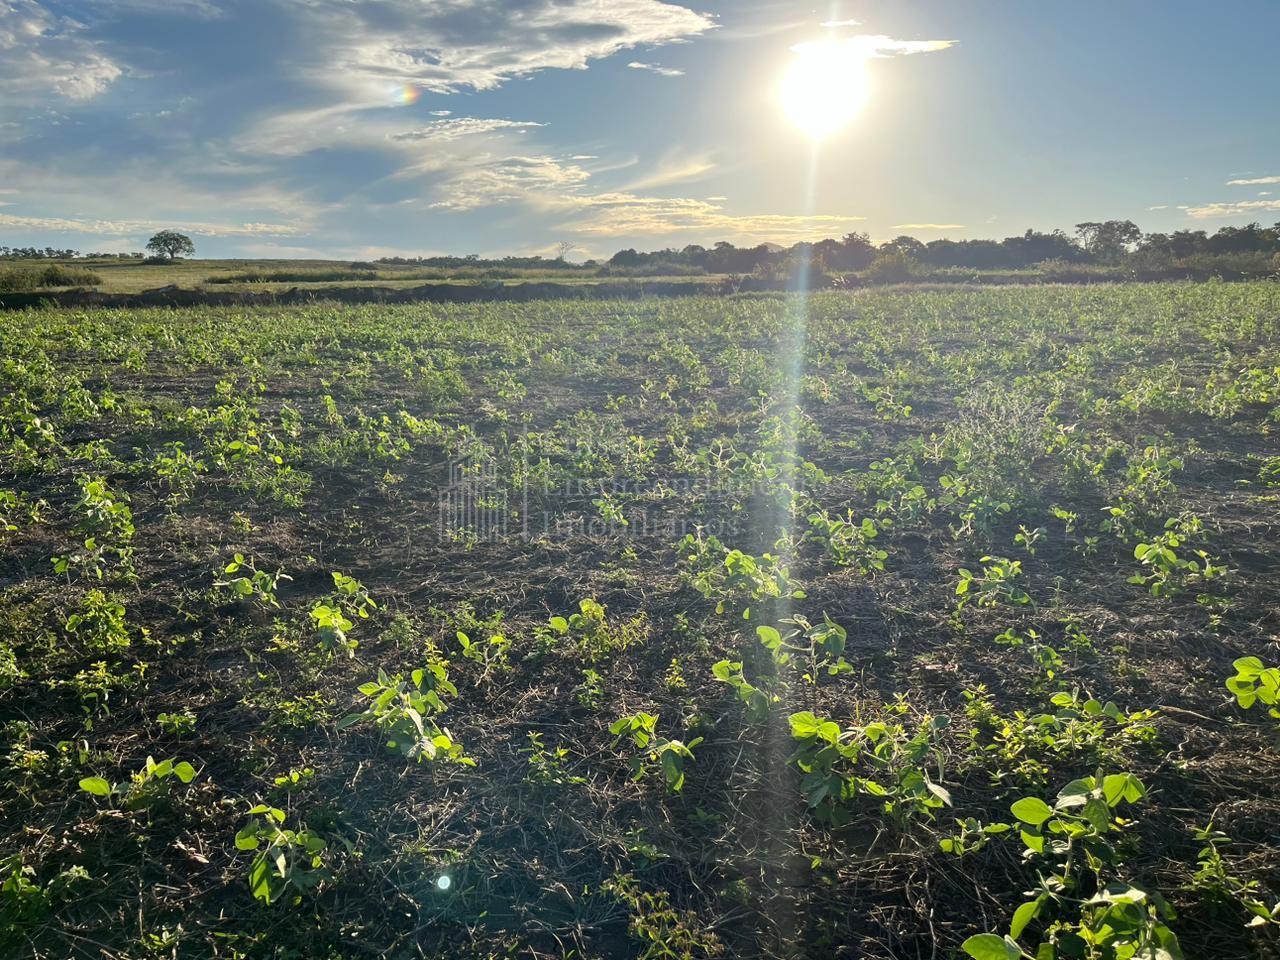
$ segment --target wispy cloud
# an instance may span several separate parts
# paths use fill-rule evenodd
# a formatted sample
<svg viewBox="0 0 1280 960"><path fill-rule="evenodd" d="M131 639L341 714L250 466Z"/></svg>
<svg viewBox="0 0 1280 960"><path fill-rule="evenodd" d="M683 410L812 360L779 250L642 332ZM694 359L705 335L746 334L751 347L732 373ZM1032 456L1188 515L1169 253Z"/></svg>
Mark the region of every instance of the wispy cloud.
<svg viewBox="0 0 1280 960"><path fill-rule="evenodd" d="M803 216L766 214L730 215L719 202L682 197L670 198L645 196L636 185L621 190L592 192L588 187L592 173L572 161L548 156L511 156L490 158L460 166L437 186L437 198L430 206L436 209L459 212L497 205L522 204L547 218L567 234L588 237L668 237L694 234L699 237L753 242L791 242L843 233L865 218L858 216L821 215ZM699 166L699 161L686 162L685 175Z"/></svg>
<svg viewBox="0 0 1280 960"><path fill-rule="evenodd" d="M1227 181L1227 185L1236 186L1246 186L1276 184L1280 184L1280 176L1264 176L1264 177L1245 179L1234 179Z"/></svg>
<svg viewBox="0 0 1280 960"><path fill-rule="evenodd" d="M566 218L565 227L576 234L599 237L663 237L687 234L743 241L791 243L800 240L814 240L846 232L864 218L859 216L758 214L752 215L731 215L718 204L690 198L655 198L626 193L602 193L562 198L561 205L570 216Z"/></svg>
<svg viewBox="0 0 1280 960"><path fill-rule="evenodd" d="M942 51L954 46L957 42L953 40L906 40L896 39L883 35L859 35L846 38L840 42L848 45L864 57L877 58Z"/></svg>
<svg viewBox="0 0 1280 960"><path fill-rule="evenodd" d="M819 25L824 28L842 28L860 26L860 21L852 19L841 19L837 20L826 20Z"/></svg>
<svg viewBox="0 0 1280 960"><path fill-rule="evenodd" d="M1150 212L1165 210L1169 208L1169 205L1165 204L1160 205L1155 205L1147 207L1147 211L1152 211Z"/></svg>
<svg viewBox="0 0 1280 960"><path fill-rule="evenodd" d="M718 167L710 154L706 153L691 155L686 154L681 151L674 151L665 155L653 171L626 185L622 190L630 192L651 189L676 183L696 180L716 171Z"/></svg>
<svg viewBox="0 0 1280 960"><path fill-rule="evenodd" d="M1258 200L1212 203L1199 206L1189 206L1185 208L1189 216L1198 219L1213 219L1228 218L1269 211L1280 211L1280 199L1272 200Z"/></svg>
<svg viewBox="0 0 1280 960"><path fill-rule="evenodd" d="M891 229L898 229L921 230L934 231L963 229L966 227L962 224L948 223L943 224L935 223L903 223L891 225Z"/></svg>
<svg viewBox="0 0 1280 960"><path fill-rule="evenodd" d="M679 77L684 75L684 71L677 68L666 67L659 64L636 61L631 61L626 65L631 69L651 72L664 77Z"/></svg>
<svg viewBox="0 0 1280 960"><path fill-rule="evenodd" d="M0 225L14 229L45 230L105 235L140 235L160 229L177 229L187 233L209 237L288 236L299 234L299 228L290 225L262 223L226 224L134 220L78 219L55 217L34 217L0 214Z"/></svg>
<svg viewBox="0 0 1280 960"><path fill-rule="evenodd" d="M438 199L430 204L432 208L453 211L461 211L531 199L549 191L558 192L586 182L591 175L576 163L567 163L548 156L510 156L469 163L452 173L437 188Z"/></svg>
<svg viewBox="0 0 1280 960"><path fill-rule="evenodd" d="M296 10L328 51L318 50L315 58L324 65L323 81L344 75L372 84L402 83L437 92L492 89L509 79L548 69L584 69L588 63L630 48L668 43L701 34L715 26L709 17L677 5L656 0L529 0L517 4L458 0L448 3L424 3L419 0L385 0L377 4L357 4L344 0L308 0Z"/></svg>
<svg viewBox="0 0 1280 960"><path fill-rule="evenodd" d="M445 142L457 140L464 137L485 134L505 130L523 130L547 125L531 121L517 121L506 119L491 119L467 117L456 117L433 121L421 128L391 135L391 139L398 142L413 141L434 141Z"/></svg>

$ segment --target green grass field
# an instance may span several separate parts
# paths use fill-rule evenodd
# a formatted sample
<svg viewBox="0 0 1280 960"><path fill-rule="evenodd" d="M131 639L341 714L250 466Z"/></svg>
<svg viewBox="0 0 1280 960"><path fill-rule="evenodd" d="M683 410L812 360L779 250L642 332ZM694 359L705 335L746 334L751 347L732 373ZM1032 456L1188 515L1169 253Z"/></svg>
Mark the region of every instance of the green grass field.
<svg viewBox="0 0 1280 960"><path fill-rule="evenodd" d="M0 313L0 777L0 954L16 958L699 957L1260 958L1280 956L1280 556L1280 284L1207 283L839 293L603 302ZM103 268L115 290L209 281L210 265Z"/></svg>

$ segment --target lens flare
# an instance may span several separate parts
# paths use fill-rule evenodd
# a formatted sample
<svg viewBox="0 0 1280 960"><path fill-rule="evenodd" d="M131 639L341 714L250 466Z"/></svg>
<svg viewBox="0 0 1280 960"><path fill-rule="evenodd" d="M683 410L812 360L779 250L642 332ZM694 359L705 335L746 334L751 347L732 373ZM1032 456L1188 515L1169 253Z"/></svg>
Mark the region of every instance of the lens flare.
<svg viewBox="0 0 1280 960"><path fill-rule="evenodd" d="M436 881L436 886L439 891L443 892L447 891L451 888L452 882L451 877L445 874L438 877Z"/></svg>

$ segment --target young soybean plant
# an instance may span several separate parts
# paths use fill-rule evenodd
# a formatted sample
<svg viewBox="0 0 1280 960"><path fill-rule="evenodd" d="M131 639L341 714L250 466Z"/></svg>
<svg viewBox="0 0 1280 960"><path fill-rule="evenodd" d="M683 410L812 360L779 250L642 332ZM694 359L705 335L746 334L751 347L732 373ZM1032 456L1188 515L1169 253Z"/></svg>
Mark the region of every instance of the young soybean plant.
<svg viewBox="0 0 1280 960"><path fill-rule="evenodd" d="M770 705L779 699L747 681L743 672L743 662L722 660L713 665L712 670L715 679L728 685L733 688L746 709L747 722L754 725L763 724L768 718Z"/></svg>
<svg viewBox="0 0 1280 960"><path fill-rule="evenodd" d="M300 893L313 888L331 876L325 865L326 843L323 838L306 828L294 830L285 828L286 814L280 809L259 803L249 810L250 821L236 833L235 844L240 851L257 851L250 866L248 881L253 897L270 905L292 888Z"/></svg>
<svg viewBox="0 0 1280 960"><path fill-rule="evenodd" d="M757 635L761 642L769 651L774 662L780 666L790 663L795 655L803 655L808 660L808 671L801 677L806 683L815 684L820 671L825 670L830 677L853 672L853 668L843 657L847 639L847 631L824 614L823 623L815 625L799 615L780 622L790 628L785 635L774 627L763 625L757 627Z"/></svg>
<svg viewBox="0 0 1280 960"><path fill-rule="evenodd" d="M113 785L102 777L90 777L79 780L79 786L83 791L102 798L118 797L123 810L135 810L148 807L164 793L172 776L185 785L191 783L196 775L196 769L188 762L168 759L158 763L149 755L142 769L132 775L130 781Z"/></svg>
<svg viewBox="0 0 1280 960"><path fill-rule="evenodd" d="M1011 805L1029 860L1048 868L1039 874L1039 893L1014 912L1008 936L986 933L971 937L961 946L973 960L1037 960L1080 957L1149 958L1153 960L1183 960L1176 936L1165 922L1175 917L1172 909L1158 894L1141 889L1117 877L1124 857L1110 838L1128 822L1116 812L1121 803L1132 804L1146 796L1145 786L1131 773L1099 774L1067 783L1052 806L1037 797L1024 797ZM1040 944L1034 952L1025 951L1018 942L1034 920L1041 924Z"/></svg>
<svg viewBox="0 0 1280 960"><path fill-rule="evenodd" d="M491 634L487 639L472 640L468 634L462 631L457 631L456 636L462 648L463 657L481 665L482 671L480 678L481 683L487 682L492 674L503 672L509 668L509 652L512 642L502 634L498 633Z"/></svg>
<svg viewBox="0 0 1280 960"><path fill-rule="evenodd" d="M226 589L241 597L255 599L263 608L280 607L275 592L280 581L293 579L279 570L273 574L257 569L252 558L248 558L238 552L223 570L224 577L239 573L245 574L231 579L220 579L215 581L214 588Z"/></svg>
<svg viewBox="0 0 1280 960"><path fill-rule="evenodd" d="M440 694L457 696L456 687L449 681L445 667L439 664L430 664L425 668L415 669L407 681L400 675L389 676L380 669L377 680L364 683L357 689L372 701L365 710L345 716L337 725L340 730L363 721L372 721L384 734L388 748L416 761L454 762L474 767L475 761L465 756L462 746L454 741L448 731L438 725L432 717L446 709Z"/></svg>
<svg viewBox="0 0 1280 960"><path fill-rule="evenodd" d="M657 716L641 712L630 716L622 717L609 726L609 731L617 737L616 743L628 737L641 753L632 759L633 780L641 780L651 768L649 764L656 763L660 765L669 792L681 792L685 781L685 762L694 759L693 748L702 742L701 736L686 744L679 740L668 740L660 738L656 735Z"/></svg>
<svg viewBox="0 0 1280 960"><path fill-rule="evenodd" d="M936 739L951 723L947 715L924 718L913 737L902 724L875 721L862 727L841 728L839 724L804 710L789 716L791 731L797 746L790 760L802 772L801 789L818 820L837 827L852 820L856 801L861 796L878 798L884 811L901 831L917 816L933 819L935 810L951 805L950 793L929 777L927 762L932 754L942 766ZM864 767L872 776L863 776Z"/></svg>
<svg viewBox="0 0 1280 960"><path fill-rule="evenodd" d="M980 561L984 566L978 575L966 568L959 569L960 578L955 589L955 594L960 598L956 609L961 609L975 596L979 607L994 607L1004 604L1022 606L1031 603L1030 597L1016 582L1022 573L1022 561L994 556L983 556Z"/></svg>
<svg viewBox="0 0 1280 960"><path fill-rule="evenodd" d="M1240 707L1247 710L1257 705L1270 707L1269 714L1273 719L1280 720L1280 667L1266 667L1259 657L1248 656L1236 660L1233 664L1236 674L1228 678L1225 683L1226 688L1234 695Z"/></svg>
<svg viewBox="0 0 1280 960"><path fill-rule="evenodd" d="M330 656L343 651L349 659L353 658L358 642L347 635L354 628L354 622L348 618L369 619L369 610L377 610L378 606L362 583L355 578L335 571L331 574L335 587L334 593L314 605L310 615L315 624L317 641L322 651Z"/></svg>

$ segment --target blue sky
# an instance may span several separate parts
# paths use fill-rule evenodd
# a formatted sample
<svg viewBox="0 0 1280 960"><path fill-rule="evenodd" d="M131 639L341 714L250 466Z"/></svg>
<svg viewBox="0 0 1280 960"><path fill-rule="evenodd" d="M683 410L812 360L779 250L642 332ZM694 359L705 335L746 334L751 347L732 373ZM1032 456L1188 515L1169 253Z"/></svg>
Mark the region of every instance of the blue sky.
<svg viewBox="0 0 1280 960"><path fill-rule="evenodd" d="M1131 218L1148 231L1280 221L1280 101L1275 54L1280 8L1276 0L1076 2L857 0L818 4L746 0L368 0L0 0L0 244L133 251L159 226L190 231L202 255L373 257L386 254L547 253L561 239L578 244L577 257L716 241L785 243L864 230L875 239L1000 236L1103 218ZM793 125L776 91L797 45L821 41L866 57L867 102L849 125L817 143Z"/></svg>

